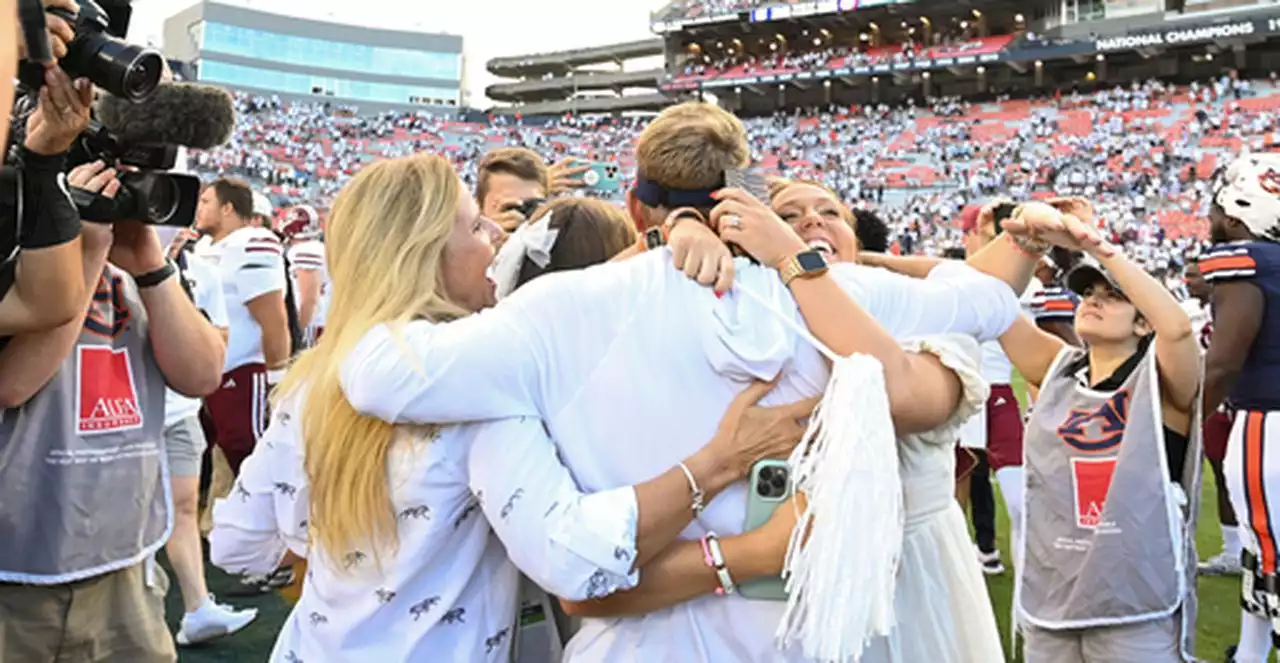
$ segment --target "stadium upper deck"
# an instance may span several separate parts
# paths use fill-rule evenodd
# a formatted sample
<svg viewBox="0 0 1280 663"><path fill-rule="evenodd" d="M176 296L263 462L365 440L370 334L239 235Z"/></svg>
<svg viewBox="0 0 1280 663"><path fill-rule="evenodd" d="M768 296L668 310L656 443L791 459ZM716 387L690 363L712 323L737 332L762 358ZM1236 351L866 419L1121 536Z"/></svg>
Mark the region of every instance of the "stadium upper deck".
<svg viewBox="0 0 1280 663"><path fill-rule="evenodd" d="M1280 7L1272 1L1210 0L1164 12L1165 0L1133 0L1126 14L1095 0L1071 0L1067 3L1005 2L998 0L977 5L950 3L887 3L882 0L770 3L727 18L711 10L728 7L718 0L700 2L702 17L691 22L656 21L654 28L666 31L670 73L661 86L667 92L712 91L723 105L747 116L800 106L893 103L951 95L982 99L1007 94L1030 96L1072 89L1089 90L1146 78L1192 81L1232 67L1247 76L1265 76L1280 68Z"/></svg>
<svg viewBox="0 0 1280 663"><path fill-rule="evenodd" d="M512 104L492 109L499 114L551 115L567 113L607 113L637 110L657 110L670 103L670 98L658 92L659 83L666 73L663 69L650 67L628 68L627 64L640 58L653 58L664 54L664 42L658 38L583 49L500 58L489 61L486 65L489 72L502 77L522 79L515 82L493 84L486 89L486 95L493 100Z"/></svg>

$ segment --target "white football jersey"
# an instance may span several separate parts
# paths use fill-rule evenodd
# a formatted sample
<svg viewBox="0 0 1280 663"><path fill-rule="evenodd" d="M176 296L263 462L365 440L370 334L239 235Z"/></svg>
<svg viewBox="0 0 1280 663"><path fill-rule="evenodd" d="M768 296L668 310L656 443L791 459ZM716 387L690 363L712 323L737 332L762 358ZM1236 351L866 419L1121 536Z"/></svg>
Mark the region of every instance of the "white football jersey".
<svg viewBox="0 0 1280 663"><path fill-rule="evenodd" d="M307 338L314 338L314 331L324 328L329 304L331 283L327 269L326 257L324 244L319 240L311 239L298 242L289 248L288 254L291 270L290 277L293 282L296 305L301 306L297 284L297 272L305 270L316 271L320 279L320 298L307 331Z"/></svg>
<svg viewBox="0 0 1280 663"><path fill-rule="evenodd" d="M205 251L196 250L205 258L217 263L224 290L229 332L225 371L253 363L265 363L262 340L262 329L247 307L248 302L271 292L283 292L286 288L283 247L279 240L271 231L259 228L245 227L228 234L222 241L214 243Z"/></svg>

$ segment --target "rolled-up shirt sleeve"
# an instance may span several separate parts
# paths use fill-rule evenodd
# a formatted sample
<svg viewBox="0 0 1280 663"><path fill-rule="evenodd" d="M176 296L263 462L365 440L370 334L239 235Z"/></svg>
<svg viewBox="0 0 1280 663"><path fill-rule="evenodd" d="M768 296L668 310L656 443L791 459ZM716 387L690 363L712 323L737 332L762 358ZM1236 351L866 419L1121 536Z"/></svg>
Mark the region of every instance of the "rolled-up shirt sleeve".
<svg viewBox="0 0 1280 663"><path fill-rule="evenodd" d="M299 450L292 440L286 440L284 436L293 435L287 418L277 414L253 452L242 465L240 474L227 497L216 502L213 509L213 528L209 537L211 563L230 573L264 575L275 571L288 552L292 551L300 557L306 557L308 542L306 530L309 510L309 489Z"/></svg>
<svg viewBox="0 0 1280 663"><path fill-rule="evenodd" d="M980 341L995 340L1011 326L1020 313L1020 306L1011 288L1002 281L955 261L945 261L922 280L904 276L880 269L853 265L831 272L842 287L892 335L898 338L948 333L972 336Z"/></svg>
<svg viewBox="0 0 1280 663"><path fill-rule="evenodd" d="M520 417L474 425L476 433L470 445L468 464L471 489L478 497L487 518L515 565L545 590L568 601L603 597L617 591L635 588L640 577L634 569L638 507L632 486L584 494L569 474L539 418Z"/></svg>

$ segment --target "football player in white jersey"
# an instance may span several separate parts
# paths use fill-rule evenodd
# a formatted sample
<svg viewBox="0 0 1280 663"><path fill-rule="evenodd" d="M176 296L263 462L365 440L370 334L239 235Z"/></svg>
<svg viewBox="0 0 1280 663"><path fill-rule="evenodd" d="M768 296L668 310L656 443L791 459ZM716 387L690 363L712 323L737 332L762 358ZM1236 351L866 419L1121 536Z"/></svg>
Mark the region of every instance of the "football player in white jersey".
<svg viewBox="0 0 1280 663"><path fill-rule="evenodd" d="M323 332L328 304L329 279L325 259L325 248L323 243L321 218L317 210L309 205L298 205L289 210L278 228L278 232L285 237L296 299L299 323L304 332L304 346L312 346Z"/></svg>
<svg viewBox="0 0 1280 663"><path fill-rule="evenodd" d="M229 327L228 349L222 387L205 401L214 426L215 442L223 451L232 470L237 474L241 463L251 452L267 421L267 394L274 377L283 373L291 352L291 340L285 303L286 277L282 245L271 230L252 227L253 193L246 183L221 177L202 192L197 213L197 228L210 238L211 243L204 255L217 263L224 288Z"/></svg>

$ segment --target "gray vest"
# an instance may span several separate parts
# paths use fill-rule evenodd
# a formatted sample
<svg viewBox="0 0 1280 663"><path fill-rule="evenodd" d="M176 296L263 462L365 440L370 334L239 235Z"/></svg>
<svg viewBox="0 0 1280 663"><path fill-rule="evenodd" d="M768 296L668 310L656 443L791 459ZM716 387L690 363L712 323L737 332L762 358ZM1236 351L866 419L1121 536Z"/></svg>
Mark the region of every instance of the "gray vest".
<svg viewBox="0 0 1280 663"><path fill-rule="evenodd" d="M132 279L109 267L91 304L76 344L49 383L21 407L0 412L0 582L49 585L68 583L132 566L145 560L167 540L171 523L170 497L163 441L165 384L148 342L148 317Z"/></svg>
<svg viewBox="0 0 1280 663"><path fill-rule="evenodd" d="M1065 368L1084 354L1080 349L1065 348L1051 367L1025 435L1025 494L1023 551L1016 592L1019 618L1039 628L1056 630L1139 623L1175 614L1181 609L1181 644L1185 659L1193 650L1195 614L1195 515L1198 511L1201 448L1199 408L1193 417L1185 469L1179 483L1192 500L1188 505L1168 478L1155 351L1153 346L1120 389L1110 393L1088 390Z"/></svg>

